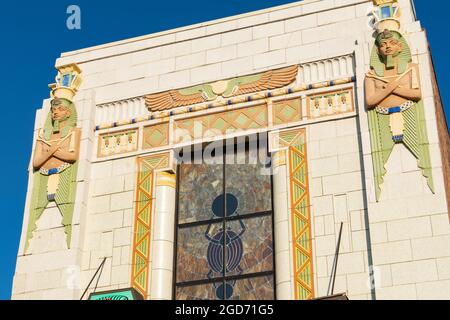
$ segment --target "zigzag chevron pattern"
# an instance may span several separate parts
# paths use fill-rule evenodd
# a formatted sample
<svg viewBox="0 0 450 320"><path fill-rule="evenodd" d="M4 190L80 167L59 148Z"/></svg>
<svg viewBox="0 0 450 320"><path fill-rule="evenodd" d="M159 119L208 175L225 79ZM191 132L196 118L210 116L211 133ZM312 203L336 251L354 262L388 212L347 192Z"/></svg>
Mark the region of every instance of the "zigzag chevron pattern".
<svg viewBox="0 0 450 320"><path fill-rule="evenodd" d="M138 158L138 166L137 187L135 211L134 233L133 242L132 270L131 283L132 287L139 291L145 299L148 295L150 263L149 265L151 240L152 212L152 207L155 200L153 196L153 190L155 173L155 169L161 169L167 167L169 162L168 153L151 156L144 158Z"/></svg>

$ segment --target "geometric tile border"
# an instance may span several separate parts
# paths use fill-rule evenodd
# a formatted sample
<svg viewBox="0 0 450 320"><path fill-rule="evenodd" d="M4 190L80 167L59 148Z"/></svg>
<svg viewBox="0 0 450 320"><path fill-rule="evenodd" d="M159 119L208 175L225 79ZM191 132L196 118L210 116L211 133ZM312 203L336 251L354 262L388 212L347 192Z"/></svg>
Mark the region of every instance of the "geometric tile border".
<svg viewBox="0 0 450 320"><path fill-rule="evenodd" d="M273 123L275 125L279 125L291 122L296 122L302 120L302 115L301 98L295 98L297 99L286 100L274 103L273 103L272 107Z"/></svg>
<svg viewBox="0 0 450 320"><path fill-rule="evenodd" d="M288 154L289 166L290 204L293 248L293 262L294 276L295 300L309 300L314 298L314 277L312 247L312 240L310 202L308 172L306 137L306 130L302 128L273 134L272 139L274 148L270 151L283 150L287 150Z"/></svg>
<svg viewBox="0 0 450 320"><path fill-rule="evenodd" d="M163 153L137 158L137 180L136 195L135 214L133 240L132 265L131 286L141 293L146 300L149 289L150 255L152 216L152 209L155 199L153 195L153 190L155 182L156 170L173 170L171 152Z"/></svg>

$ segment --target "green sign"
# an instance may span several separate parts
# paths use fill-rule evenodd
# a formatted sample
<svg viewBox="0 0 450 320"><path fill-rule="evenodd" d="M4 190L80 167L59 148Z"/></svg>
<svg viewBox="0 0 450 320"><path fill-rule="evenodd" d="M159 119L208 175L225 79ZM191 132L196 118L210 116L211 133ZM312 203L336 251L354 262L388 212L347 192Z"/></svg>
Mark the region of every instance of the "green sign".
<svg viewBox="0 0 450 320"><path fill-rule="evenodd" d="M143 300L142 296L134 289L133 288L129 288L127 289L123 289L110 291L100 292L91 293L89 297L89 300Z"/></svg>

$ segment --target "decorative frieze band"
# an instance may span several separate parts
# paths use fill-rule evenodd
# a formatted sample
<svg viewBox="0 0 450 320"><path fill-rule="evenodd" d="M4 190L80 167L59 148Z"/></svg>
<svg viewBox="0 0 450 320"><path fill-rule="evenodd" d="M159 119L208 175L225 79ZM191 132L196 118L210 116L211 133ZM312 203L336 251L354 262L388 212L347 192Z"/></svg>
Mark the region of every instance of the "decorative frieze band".
<svg viewBox="0 0 450 320"><path fill-rule="evenodd" d="M161 119L172 116L213 108L235 105L247 102L268 99L294 93L320 88L330 87L355 81L353 55L342 56L269 71L255 75L251 75L183 89L173 90L144 97L137 97L97 106L96 123L96 130L112 128L155 119ZM199 95L198 99L194 99L191 95Z"/></svg>
<svg viewBox="0 0 450 320"><path fill-rule="evenodd" d="M126 153L136 151L138 147L138 132L138 129L129 130L110 134L106 134L99 136L98 151L98 156L103 157L111 155L118 154Z"/></svg>
<svg viewBox="0 0 450 320"><path fill-rule="evenodd" d="M164 123L158 124L152 126L148 126L144 127L143 132L143 140L142 149L149 149L161 147L165 146L169 144L169 121Z"/></svg>
<svg viewBox="0 0 450 320"><path fill-rule="evenodd" d="M259 92L266 90L278 89L295 82L298 71L298 65L266 71L261 73L249 75L223 80L182 89L176 89L153 94L146 96L146 105L151 112L168 110L184 106L188 106L204 102L213 101L222 98L226 99L237 96Z"/></svg>

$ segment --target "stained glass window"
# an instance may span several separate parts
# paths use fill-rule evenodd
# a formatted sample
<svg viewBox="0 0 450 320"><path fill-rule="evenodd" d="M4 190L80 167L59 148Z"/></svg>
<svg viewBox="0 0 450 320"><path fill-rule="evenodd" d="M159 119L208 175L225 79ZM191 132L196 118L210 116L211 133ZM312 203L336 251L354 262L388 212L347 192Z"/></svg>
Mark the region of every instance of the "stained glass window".
<svg viewBox="0 0 450 320"><path fill-rule="evenodd" d="M272 180L267 162L267 149L264 143L259 142L253 145L247 141L241 144L234 142L231 147L223 147L214 163L192 163L193 158L183 156L184 162L179 163L178 168L177 236L175 282L174 295L177 300L187 299L191 300L200 299L217 300L228 299L269 300L275 298L274 281L273 225L272 194Z"/></svg>

